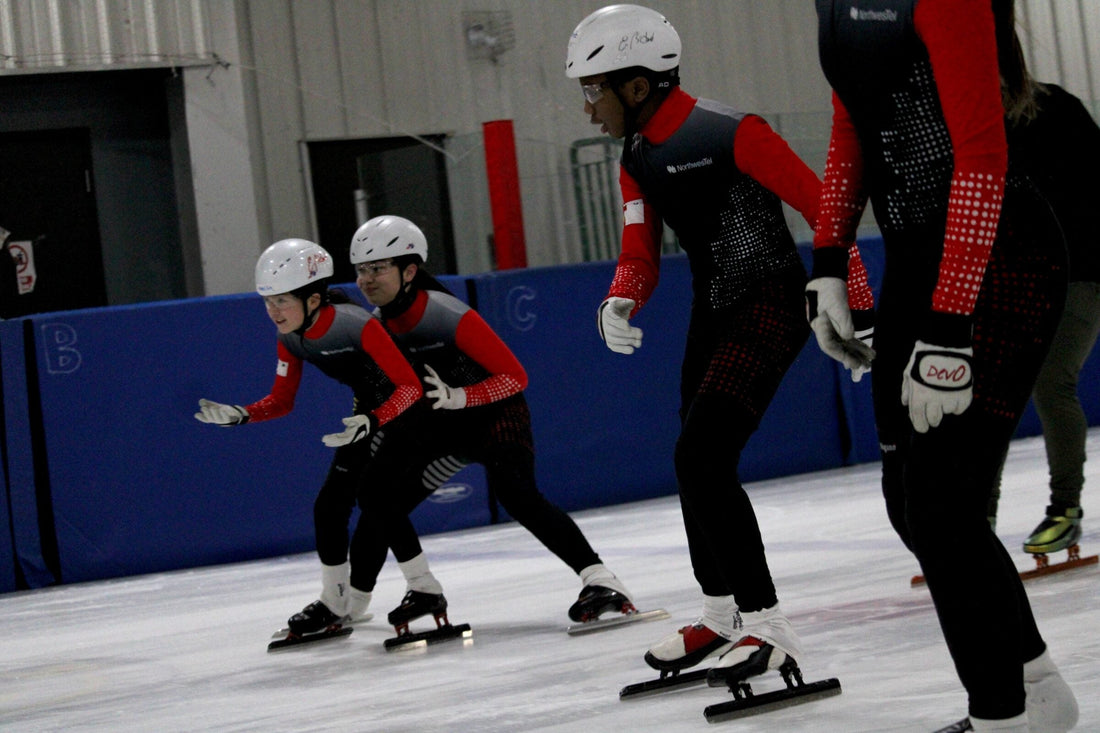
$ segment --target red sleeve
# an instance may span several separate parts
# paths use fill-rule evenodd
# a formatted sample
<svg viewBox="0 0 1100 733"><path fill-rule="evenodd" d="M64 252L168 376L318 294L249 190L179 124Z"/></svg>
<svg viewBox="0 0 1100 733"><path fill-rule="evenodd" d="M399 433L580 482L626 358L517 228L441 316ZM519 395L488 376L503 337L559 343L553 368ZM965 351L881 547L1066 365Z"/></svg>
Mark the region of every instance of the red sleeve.
<svg viewBox="0 0 1100 733"><path fill-rule="evenodd" d="M867 271L859 252L858 245L853 241L848 250L848 271L847 284L849 309L854 310L869 310L874 308L874 300Z"/></svg>
<svg viewBox="0 0 1100 733"><path fill-rule="evenodd" d="M522 365L508 347L476 311L470 309L461 318L456 329L456 346L490 373L489 377L480 382L464 387L467 407L482 405L498 401L523 391L528 383L528 377Z"/></svg>
<svg viewBox="0 0 1100 733"><path fill-rule="evenodd" d="M993 14L989 0L923 0L917 6L914 18L917 32L927 48L954 154L955 167L950 190L942 260L932 305L933 311L969 315L973 310L993 244L1000 215L1007 164L1007 146L1004 128Z"/></svg>
<svg viewBox="0 0 1100 733"><path fill-rule="evenodd" d="M622 240L622 247L615 274L607 297L618 297L634 299L636 305L631 315L637 312L653 293L658 281L662 227L662 221L650 204L646 201L641 188L625 169L620 167L620 184L622 193L624 222Z"/></svg>
<svg viewBox="0 0 1100 733"><path fill-rule="evenodd" d="M277 342L278 359L275 379L270 395L246 406L250 422L258 422L281 417L291 412L294 406L297 391L300 384L303 368L302 361L288 351L281 342Z"/></svg>
<svg viewBox="0 0 1100 733"><path fill-rule="evenodd" d="M832 99L834 111L831 135L819 205L819 225L815 231L814 242L815 251L827 252L827 248L845 247L847 251L847 272L816 272L817 264L826 260L815 256L815 275L846 277L849 307L853 310L868 310L874 307L873 295L869 284L867 272L856 243L856 232L865 207L867 198L862 185L863 161L858 138L847 110L834 92Z"/></svg>
<svg viewBox="0 0 1100 733"><path fill-rule="evenodd" d="M388 423L414 404L423 394L421 384L414 370L377 318L370 318L364 327L361 336L361 344L363 349L376 363L395 386L395 390L390 397L372 412L379 426Z"/></svg>
<svg viewBox="0 0 1100 733"><path fill-rule="evenodd" d="M863 158L858 138L849 114L837 95L832 93L833 112L832 127L819 204L819 216L818 225L815 229L814 248L837 247L849 248L855 241L857 228L866 205L867 197L863 187Z"/></svg>
<svg viewBox="0 0 1100 733"><path fill-rule="evenodd" d="M758 182L800 213L812 228L816 226L821 185L815 173L792 151L787 142L768 125L760 116L750 115L744 118L738 126L734 142L734 158L737 168Z"/></svg>

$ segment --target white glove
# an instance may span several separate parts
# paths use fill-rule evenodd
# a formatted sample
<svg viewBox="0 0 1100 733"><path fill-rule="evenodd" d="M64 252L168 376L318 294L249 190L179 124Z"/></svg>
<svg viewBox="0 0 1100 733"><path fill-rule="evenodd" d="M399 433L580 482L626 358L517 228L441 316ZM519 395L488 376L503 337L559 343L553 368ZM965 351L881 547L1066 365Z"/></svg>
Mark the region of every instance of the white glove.
<svg viewBox="0 0 1100 733"><path fill-rule="evenodd" d="M437 372L429 365L425 364L425 368L428 374L423 381L433 388L426 391L425 396L435 401L432 409L441 409L456 410L463 409L466 405L466 393L463 387L452 388L442 381Z"/></svg>
<svg viewBox="0 0 1100 733"><path fill-rule="evenodd" d="M874 314L872 310L862 311L858 310L852 313L854 329L854 339L862 343L870 351L872 360L875 355L873 348L874 326ZM871 370L870 362L866 365L851 369L850 374L852 381L856 383L860 382L863 375Z"/></svg>
<svg viewBox="0 0 1100 733"><path fill-rule="evenodd" d="M238 406L223 404L200 398L198 403L201 411L194 414L195 419L204 423L228 427L242 424L248 421L249 415L245 408Z"/></svg>
<svg viewBox="0 0 1100 733"><path fill-rule="evenodd" d="M599 305L598 316L598 325L601 337L609 349L615 352L625 354L632 354L635 348L640 348L642 339L642 333L641 329L629 325L628 319L635 305L635 300L617 297L609 297Z"/></svg>
<svg viewBox="0 0 1100 733"><path fill-rule="evenodd" d="M339 433L325 434L321 440L326 446L334 448L357 442L367 436L371 432L372 422L368 415L357 414L343 419L342 423L346 426L345 430Z"/></svg>
<svg viewBox="0 0 1100 733"><path fill-rule="evenodd" d="M973 385L972 364L973 351L972 347L958 348L936 346L917 340L903 375L901 399L903 404L908 406L910 419L916 432L925 433L932 427L938 426L945 414L962 414L969 406L972 400Z"/></svg>
<svg viewBox="0 0 1100 733"><path fill-rule="evenodd" d="M854 372L860 370L860 376L869 369L875 352L856 336L848 303L847 285L842 279L833 277L819 277L809 281L806 288L807 318L821 350L853 372L853 380L859 381Z"/></svg>

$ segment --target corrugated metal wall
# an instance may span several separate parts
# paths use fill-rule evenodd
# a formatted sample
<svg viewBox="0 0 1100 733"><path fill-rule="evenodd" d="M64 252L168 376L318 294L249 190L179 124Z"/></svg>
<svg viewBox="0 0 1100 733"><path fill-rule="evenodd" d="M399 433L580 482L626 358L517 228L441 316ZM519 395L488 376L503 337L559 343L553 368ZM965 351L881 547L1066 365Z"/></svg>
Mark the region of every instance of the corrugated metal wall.
<svg viewBox="0 0 1100 733"><path fill-rule="evenodd" d="M488 267L485 239L490 230L480 143L481 123L503 117L515 120L530 263L537 266L581 259L568 158L570 143L599 133L587 123L577 88L562 73L565 44L574 25L602 3L577 0L61 0L0 0L0 74L208 62L214 55L234 66L247 87L249 144L258 163L240 175L257 175L260 232L273 238L310 233L312 217L301 143L309 140L446 133L460 269L468 273ZM672 0L650 3L669 16L684 40L683 84L689 92L764 114L820 172L827 133L828 90L816 61L816 21L811 0ZM1100 96L1100 0L1019 0L1019 14L1029 60L1038 78L1060 83L1095 106ZM481 18L503 43L495 49L470 44L466 32L472 18ZM237 24L238 47L214 47L209 26L225 17Z"/></svg>
<svg viewBox="0 0 1100 733"><path fill-rule="evenodd" d="M205 0L2 0L0 4L0 70L34 73L158 65L181 66L209 62L211 55Z"/></svg>

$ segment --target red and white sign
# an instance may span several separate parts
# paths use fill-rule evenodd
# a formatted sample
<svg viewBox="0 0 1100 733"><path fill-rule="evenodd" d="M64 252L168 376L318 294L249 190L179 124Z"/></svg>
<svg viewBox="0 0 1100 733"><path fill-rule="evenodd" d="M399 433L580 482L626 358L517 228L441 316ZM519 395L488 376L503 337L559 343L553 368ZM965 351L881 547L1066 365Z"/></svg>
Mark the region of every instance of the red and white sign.
<svg viewBox="0 0 1100 733"><path fill-rule="evenodd" d="M37 277L34 262L33 241L9 241L7 246L15 262L19 293L21 295L29 293L34 290Z"/></svg>

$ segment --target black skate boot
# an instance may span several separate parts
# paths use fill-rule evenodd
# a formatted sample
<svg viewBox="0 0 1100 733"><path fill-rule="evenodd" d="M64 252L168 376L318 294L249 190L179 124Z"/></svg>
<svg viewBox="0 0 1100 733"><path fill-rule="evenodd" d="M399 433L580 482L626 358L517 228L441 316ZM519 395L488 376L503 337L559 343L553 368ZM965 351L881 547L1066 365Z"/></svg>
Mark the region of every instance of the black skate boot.
<svg viewBox="0 0 1100 733"><path fill-rule="evenodd" d="M315 601L307 606L300 612L293 615L288 621L288 628L290 633L297 636L316 633L338 624L342 618L333 614L327 606L320 601Z"/></svg>
<svg viewBox="0 0 1100 733"><path fill-rule="evenodd" d="M435 618L438 628L449 624L446 616L447 602L443 594L431 594L413 590L409 590L404 597L400 605L388 613L388 620L395 628L399 636L408 633L408 626L411 621L426 615L431 614Z"/></svg>
<svg viewBox="0 0 1100 733"><path fill-rule="evenodd" d="M576 622L586 622L596 619L604 612L615 611L626 614L636 610L628 597L616 590L601 585L588 585L583 588L577 600L570 608L568 612L570 619Z"/></svg>

